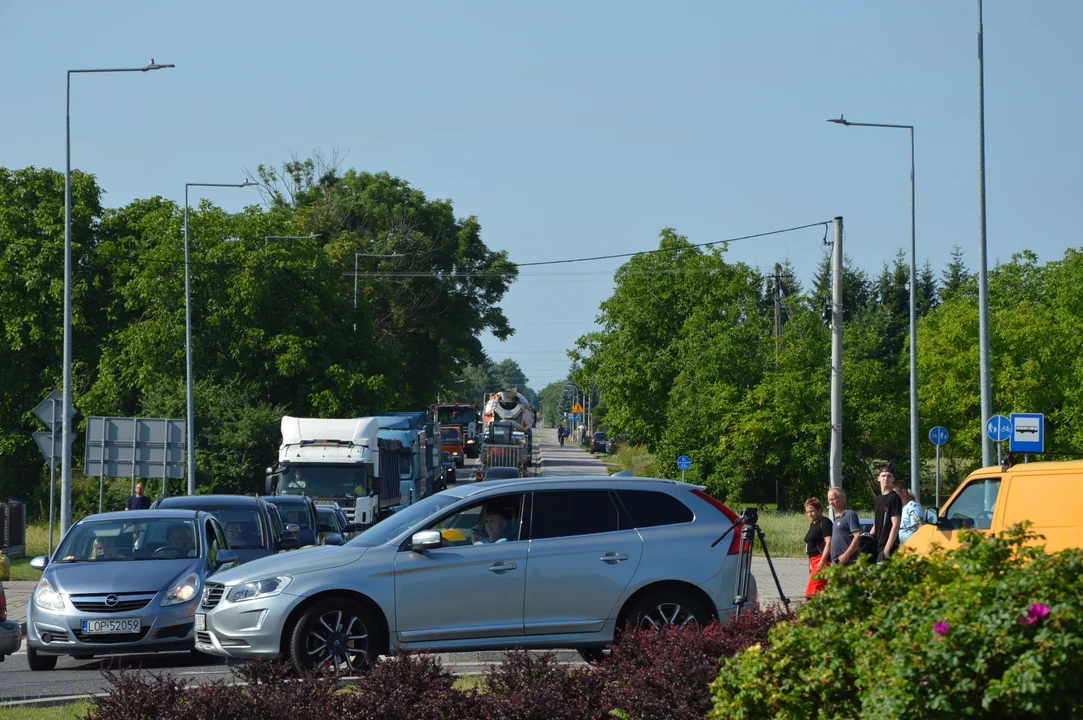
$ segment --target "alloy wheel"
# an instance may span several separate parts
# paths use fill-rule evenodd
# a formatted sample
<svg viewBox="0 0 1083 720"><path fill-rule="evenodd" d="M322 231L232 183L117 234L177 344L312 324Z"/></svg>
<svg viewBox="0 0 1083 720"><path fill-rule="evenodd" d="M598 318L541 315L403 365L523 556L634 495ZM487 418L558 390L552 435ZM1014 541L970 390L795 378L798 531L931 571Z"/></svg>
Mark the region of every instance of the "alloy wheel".
<svg viewBox="0 0 1083 720"><path fill-rule="evenodd" d="M345 668L354 673L364 668L368 662L369 632L363 620L352 613L335 610L321 614L313 623L305 639L305 651L313 667L331 670L337 674Z"/></svg>

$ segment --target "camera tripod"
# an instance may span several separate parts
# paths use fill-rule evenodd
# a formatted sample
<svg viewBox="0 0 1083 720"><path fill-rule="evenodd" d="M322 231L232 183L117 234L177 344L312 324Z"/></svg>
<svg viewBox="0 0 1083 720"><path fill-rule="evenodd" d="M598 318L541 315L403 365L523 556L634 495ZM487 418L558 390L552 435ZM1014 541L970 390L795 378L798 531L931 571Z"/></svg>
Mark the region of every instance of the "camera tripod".
<svg viewBox="0 0 1083 720"><path fill-rule="evenodd" d="M748 601L748 592L751 579L751 561L756 536L758 537L781 600L789 611L790 601L784 593L776 570L771 559L764 534L758 523L758 510L754 508L745 508L736 522L716 539L710 546L714 547L739 525L741 525L741 538L738 557L738 568L735 591L736 614L739 615Z"/></svg>

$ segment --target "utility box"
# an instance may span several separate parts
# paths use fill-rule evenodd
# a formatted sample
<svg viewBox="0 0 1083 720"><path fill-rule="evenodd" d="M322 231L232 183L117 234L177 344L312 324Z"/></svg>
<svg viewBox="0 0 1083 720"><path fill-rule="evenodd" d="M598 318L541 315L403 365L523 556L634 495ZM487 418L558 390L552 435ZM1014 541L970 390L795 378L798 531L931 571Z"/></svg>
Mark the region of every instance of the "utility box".
<svg viewBox="0 0 1083 720"><path fill-rule="evenodd" d="M25 538L26 534L26 517L25 506L22 502L12 501L5 503L0 503L0 546L3 550L5 555L10 558L21 558L26 556Z"/></svg>

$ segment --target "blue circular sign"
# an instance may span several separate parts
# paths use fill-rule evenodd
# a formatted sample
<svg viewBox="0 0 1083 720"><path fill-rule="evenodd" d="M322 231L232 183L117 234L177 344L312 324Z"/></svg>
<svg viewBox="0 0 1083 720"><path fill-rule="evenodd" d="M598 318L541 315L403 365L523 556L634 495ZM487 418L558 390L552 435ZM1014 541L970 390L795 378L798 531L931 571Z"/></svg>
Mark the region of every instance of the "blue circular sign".
<svg viewBox="0 0 1083 720"><path fill-rule="evenodd" d="M929 435L930 440L934 445L939 446L946 444L949 438L949 434L945 427L937 426L930 430Z"/></svg>
<svg viewBox="0 0 1083 720"><path fill-rule="evenodd" d="M1012 423L1008 418L1002 415L997 415L990 418L986 426L986 432L989 438L995 441L1003 441L1008 440L1012 433Z"/></svg>
<svg viewBox="0 0 1083 720"><path fill-rule="evenodd" d="M685 455L681 455L677 460L677 465L679 469L683 470L687 470L691 468L692 464L691 459Z"/></svg>

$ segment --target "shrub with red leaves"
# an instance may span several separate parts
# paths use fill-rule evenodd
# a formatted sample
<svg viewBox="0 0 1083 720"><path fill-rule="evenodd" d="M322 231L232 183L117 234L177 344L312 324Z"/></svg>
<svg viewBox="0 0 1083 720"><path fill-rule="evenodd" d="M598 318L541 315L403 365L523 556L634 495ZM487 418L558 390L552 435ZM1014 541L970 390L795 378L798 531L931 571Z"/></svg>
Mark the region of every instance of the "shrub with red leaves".
<svg viewBox="0 0 1083 720"><path fill-rule="evenodd" d="M669 628L662 631L633 631L624 634L612 648L610 657L595 666L595 671L606 683L605 702L609 708L621 708L637 720L703 719L713 707L708 688L719 672L722 660L753 644L766 644L768 630L781 620L790 617L789 612L774 606L758 612L747 612L726 623L715 622L702 630Z"/></svg>
<svg viewBox="0 0 1083 720"><path fill-rule="evenodd" d="M169 676L141 675L136 671L103 672L112 685L110 695L95 699L88 717L94 720L249 720L324 718L364 720L607 720L615 708L638 720L701 719L712 709L708 687L719 671L721 660L756 642L766 646L768 630L789 614L776 606L760 612L749 612L730 622L713 623L702 631L670 629L660 632L626 632L612 648L610 657L590 667L571 667L558 663L552 653L508 652L503 662L485 672L479 691L454 689L454 676L429 654L400 654L377 663L347 690L340 690L334 677L322 673L295 676L289 665L255 662L233 669L236 685L220 681L196 686Z"/></svg>

